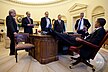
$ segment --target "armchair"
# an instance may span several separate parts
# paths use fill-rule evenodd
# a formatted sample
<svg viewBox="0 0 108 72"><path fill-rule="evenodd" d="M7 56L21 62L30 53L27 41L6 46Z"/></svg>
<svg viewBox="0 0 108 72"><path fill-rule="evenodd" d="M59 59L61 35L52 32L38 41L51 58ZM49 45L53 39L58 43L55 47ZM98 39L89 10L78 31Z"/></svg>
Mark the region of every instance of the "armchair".
<svg viewBox="0 0 108 72"><path fill-rule="evenodd" d="M95 57L97 53L100 49L101 47L107 39L108 37L108 31L106 31L106 34L103 39L99 44L100 45L95 45L91 43L84 40L80 41L80 43L85 44L90 47L93 48L94 48L94 50L92 54L91 53L91 57L92 61ZM76 65L81 62L82 62L88 66L92 68L93 72L95 71L95 69L93 65L89 63L91 62L89 60L85 60L80 57L76 58L71 57L71 59L73 59L77 61L73 63L69 66L71 70L72 66ZM74 51L79 54L80 53L80 49L79 51L78 47L74 46L72 46L68 49L73 52Z"/></svg>
<svg viewBox="0 0 108 72"><path fill-rule="evenodd" d="M31 49L36 49L34 48L34 45L29 43L29 33L19 33L15 35L14 40L15 40L15 58L16 58L16 63L17 63L17 51L19 51L19 50L31 50ZM34 54L34 55L36 55ZM35 52L34 52L35 53Z"/></svg>

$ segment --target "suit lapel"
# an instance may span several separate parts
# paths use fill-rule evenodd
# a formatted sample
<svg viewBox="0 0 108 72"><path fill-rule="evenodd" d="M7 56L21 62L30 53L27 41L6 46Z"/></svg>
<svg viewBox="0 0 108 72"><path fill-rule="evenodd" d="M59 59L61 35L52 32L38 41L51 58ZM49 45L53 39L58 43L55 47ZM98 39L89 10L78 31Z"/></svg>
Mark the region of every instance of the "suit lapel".
<svg viewBox="0 0 108 72"><path fill-rule="evenodd" d="M47 23L46 18L44 17L45 26L46 28Z"/></svg>

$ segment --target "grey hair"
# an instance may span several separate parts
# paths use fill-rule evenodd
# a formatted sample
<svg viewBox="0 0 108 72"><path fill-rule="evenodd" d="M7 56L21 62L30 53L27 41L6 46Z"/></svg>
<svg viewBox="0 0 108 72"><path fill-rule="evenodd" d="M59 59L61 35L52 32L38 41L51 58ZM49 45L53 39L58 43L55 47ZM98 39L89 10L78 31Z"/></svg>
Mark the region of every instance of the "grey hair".
<svg viewBox="0 0 108 72"><path fill-rule="evenodd" d="M9 11L9 15L12 15L10 14L16 11L14 9L10 9Z"/></svg>

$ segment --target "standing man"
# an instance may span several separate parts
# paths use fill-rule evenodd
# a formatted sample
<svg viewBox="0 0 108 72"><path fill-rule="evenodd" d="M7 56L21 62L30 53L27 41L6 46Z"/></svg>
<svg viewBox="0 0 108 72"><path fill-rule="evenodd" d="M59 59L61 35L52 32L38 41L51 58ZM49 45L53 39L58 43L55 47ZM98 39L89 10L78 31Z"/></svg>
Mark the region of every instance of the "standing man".
<svg viewBox="0 0 108 72"><path fill-rule="evenodd" d="M89 29L91 25L87 19L83 18L84 17L84 13L80 13L80 19L77 20L75 26L75 30L76 30L78 34L82 34L82 36L83 38L88 35L88 29Z"/></svg>
<svg viewBox="0 0 108 72"><path fill-rule="evenodd" d="M34 24L33 26L33 19L30 18L31 15L29 11L26 12L27 17L23 18L22 21L22 25L24 28L24 33L27 33L32 34L33 32L32 27L33 29Z"/></svg>
<svg viewBox="0 0 108 72"><path fill-rule="evenodd" d="M61 16L62 17L59 13L58 18L58 20L55 20L54 25L54 31L56 31L60 33L66 32L65 31L65 25L63 20L61 20Z"/></svg>
<svg viewBox="0 0 108 72"><path fill-rule="evenodd" d="M10 43L11 41L10 46L10 55L15 55L15 48L14 35L16 35L18 32L18 27L14 18L16 15L16 11L14 9L10 9L12 10L9 10L9 14L6 18L6 22L7 30L7 35L10 39Z"/></svg>
<svg viewBox="0 0 108 72"><path fill-rule="evenodd" d="M48 16L49 14L47 10L45 13L45 17L41 18L41 30L44 31L48 32L48 28L52 28L51 21L50 17L49 19Z"/></svg>
<svg viewBox="0 0 108 72"><path fill-rule="evenodd" d="M61 33L64 33L65 31L65 25L63 20L61 20L61 16L62 17L59 13L58 18L59 19L55 20L54 25L54 31ZM62 49L65 47L62 43L62 41L58 41L58 53L66 54L64 53L67 52Z"/></svg>

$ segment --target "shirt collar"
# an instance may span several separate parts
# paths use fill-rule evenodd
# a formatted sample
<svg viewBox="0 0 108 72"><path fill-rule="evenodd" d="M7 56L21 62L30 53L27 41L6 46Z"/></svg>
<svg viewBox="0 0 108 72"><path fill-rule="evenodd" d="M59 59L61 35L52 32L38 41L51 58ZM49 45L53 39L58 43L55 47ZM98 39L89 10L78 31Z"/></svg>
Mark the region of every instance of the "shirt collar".
<svg viewBox="0 0 108 72"><path fill-rule="evenodd" d="M103 27L99 27L97 28L95 29L97 30L101 28Z"/></svg>

